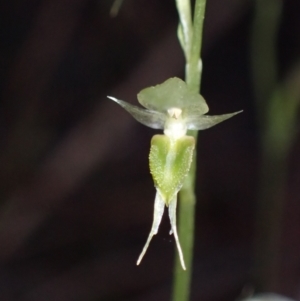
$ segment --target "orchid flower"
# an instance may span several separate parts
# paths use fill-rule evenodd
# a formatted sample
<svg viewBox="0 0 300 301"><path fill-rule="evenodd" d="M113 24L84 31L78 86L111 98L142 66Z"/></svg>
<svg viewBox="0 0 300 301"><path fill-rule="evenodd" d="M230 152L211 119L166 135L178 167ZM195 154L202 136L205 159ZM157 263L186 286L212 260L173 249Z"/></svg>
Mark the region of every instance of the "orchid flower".
<svg viewBox="0 0 300 301"><path fill-rule="evenodd" d="M154 205L154 215L151 230L145 245L137 261L137 265L139 265L154 235L157 234L162 218L165 206L168 207L171 229L170 234L174 235L175 240L182 268L186 269L176 227L176 216L177 196L189 171L191 165L195 143L193 136L187 136L187 130L203 130L211 127L241 112L242 111L228 114L213 116L205 115L209 109L204 99L200 94L191 92L188 88L185 82L178 78L174 77L167 80L162 84L144 89L137 95L138 101L144 108L138 107L110 96L107 97L116 102L132 115L137 121L153 129L163 129L165 135L156 135L152 138L149 158L150 164L150 169L156 189L156 195Z"/></svg>

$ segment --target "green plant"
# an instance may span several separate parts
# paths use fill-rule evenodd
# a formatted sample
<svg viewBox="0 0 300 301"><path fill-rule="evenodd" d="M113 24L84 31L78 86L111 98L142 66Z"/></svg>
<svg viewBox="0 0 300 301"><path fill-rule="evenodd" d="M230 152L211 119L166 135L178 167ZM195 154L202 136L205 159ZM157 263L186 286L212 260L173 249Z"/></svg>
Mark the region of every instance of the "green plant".
<svg viewBox="0 0 300 301"><path fill-rule="evenodd" d="M208 112L208 107L203 97L197 92L189 90L187 84L179 78L170 78L163 83L154 87L150 87L143 90L137 96L139 101L146 109L134 106L126 102L109 96L109 98L116 102L132 115L139 122L151 128L164 130L164 135L155 135L152 139L149 159L150 161L150 170L157 190L155 199L153 224L148 238L137 263L139 265L154 235L157 234L164 210L165 205L168 207L171 226L171 231L174 235L182 268L186 270L184 259L177 233L176 218L177 194L181 189L190 169L193 158L193 154L195 146L195 137L185 135L188 130L203 130L211 127L227 119L232 117L240 112L215 116L204 115Z"/></svg>
<svg viewBox="0 0 300 301"><path fill-rule="evenodd" d="M165 206L168 207L171 226L170 234L174 234L178 253L175 260L173 295L173 301L187 301L189 297L192 268L195 205L196 201L195 192L196 157L195 150L197 139L197 131L209 128L241 112L215 116L207 116L208 107L203 97L199 94L202 71L202 62L200 56L202 41L203 24L206 0L196 0L193 17L190 0L176 0L176 3L180 21L178 28L178 37L186 59L185 74L185 81L175 78L171 78L159 85L142 90L138 95L138 100L146 109L138 107L113 97L109 97L127 111L139 122L152 128L164 130L164 135L155 135L152 139L150 153L150 168L156 188L153 223L150 233L136 264L140 264L152 238L157 233L162 217ZM176 215L177 197L178 192L180 197L179 216L179 235L177 235Z"/></svg>

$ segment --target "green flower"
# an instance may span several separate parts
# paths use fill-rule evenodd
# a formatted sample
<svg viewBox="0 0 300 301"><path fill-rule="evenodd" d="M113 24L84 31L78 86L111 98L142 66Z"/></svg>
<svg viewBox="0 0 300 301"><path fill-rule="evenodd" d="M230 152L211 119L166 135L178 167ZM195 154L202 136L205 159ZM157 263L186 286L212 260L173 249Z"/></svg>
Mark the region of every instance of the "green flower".
<svg viewBox="0 0 300 301"><path fill-rule="evenodd" d="M177 196L189 171L191 165L195 143L194 137L186 136L187 130L203 130L211 127L243 111L228 114L213 116L205 115L209 109L204 99L200 94L190 92L185 82L178 78L170 78L162 84L144 89L137 96L138 100L145 108L138 107L121 100L108 96L111 99L120 105L134 117L139 122L149 127L156 129L163 129L165 135L156 135L152 138L149 158L150 164L150 170L157 190L155 199L153 224L146 243L138 259L137 264L140 263L146 251L153 236L157 234L164 210L165 206L168 207L171 226L170 234L174 235L182 267L185 269L185 264L177 233L176 224L176 216Z"/></svg>

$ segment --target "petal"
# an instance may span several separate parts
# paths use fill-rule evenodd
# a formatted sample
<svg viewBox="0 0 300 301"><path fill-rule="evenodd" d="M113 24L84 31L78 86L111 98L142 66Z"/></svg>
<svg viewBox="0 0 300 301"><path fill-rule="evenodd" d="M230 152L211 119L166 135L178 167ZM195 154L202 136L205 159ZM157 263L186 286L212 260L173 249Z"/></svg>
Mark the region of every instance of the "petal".
<svg viewBox="0 0 300 301"><path fill-rule="evenodd" d="M116 102L117 103L133 116L137 121L151 128L156 129L163 129L167 117L165 114L158 112L147 110L130 104L124 101L115 98L110 96L106 96L110 99Z"/></svg>
<svg viewBox="0 0 300 301"><path fill-rule="evenodd" d="M232 117L244 111L239 111L237 112L228 114L212 116L198 115L188 116L186 119L187 128L190 130L202 130L207 129L215 125Z"/></svg>
<svg viewBox="0 0 300 301"><path fill-rule="evenodd" d="M163 83L159 85L154 86L143 89L137 96L140 103L145 107L150 110L155 110L161 112L167 112L168 109L173 108L179 108L184 109L190 106L197 106L203 115L208 112L208 107L203 97L199 94L190 92L185 82L178 78L174 77L167 80Z"/></svg>
<svg viewBox="0 0 300 301"><path fill-rule="evenodd" d="M165 204L165 203L162 197L158 191L156 194L154 206L154 214L152 227L149 235L145 245L137 261L137 265L139 265L148 248L148 247L153 236L157 234L162 218L164 210Z"/></svg>
<svg viewBox="0 0 300 301"><path fill-rule="evenodd" d="M169 207L169 215L171 226L171 230L170 234L172 234L173 233L176 244L178 250L179 256L180 261L183 269L186 270L183 254L180 244L177 232L176 219L176 214L177 200L177 196L175 196L173 200L170 202Z"/></svg>

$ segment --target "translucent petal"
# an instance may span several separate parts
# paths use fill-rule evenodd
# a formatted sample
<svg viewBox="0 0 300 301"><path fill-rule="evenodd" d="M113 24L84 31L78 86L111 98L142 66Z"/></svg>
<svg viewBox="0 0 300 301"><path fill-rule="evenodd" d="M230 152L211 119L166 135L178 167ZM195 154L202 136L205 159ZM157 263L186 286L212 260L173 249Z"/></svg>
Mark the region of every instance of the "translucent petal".
<svg viewBox="0 0 300 301"><path fill-rule="evenodd" d="M162 218L164 210L165 204L165 203L162 197L158 191L156 194L154 206L154 214L152 227L149 235L145 245L137 261L137 265L139 265L148 248L148 247L153 236L157 234Z"/></svg>
<svg viewBox="0 0 300 301"><path fill-rule="evenodd" d="M139 122L151 128L156 129L163 129L167 117L166 115L162 113L144 109L130 104L124 101L115 98L110 96L106 96L110 99L114 101L124 108L127 112L128 112Z"/></svg>
<svg viewBox="0 0 300 301"><path fill-rule="evenodd" d="M180 244L177 232L176 220L176 216L177 198L177 194L172 200L169 205L169 216L171 225L171 229L170 234L173 233L176 244L178 250L179 256L180 261L183 269L186 270L183 254Z"/></svg>
<svg viewBox="0 0 300 301"><path fill-rule="evenodd" d="M190 130L203 130L211 127L234 116L242 112L243 111L239 111L237 112L228 114L220 115L213 116L197 115L188 116L186 119L187 128Z"/></svg>
<svg viewBox="0 0 300 301"><path fill-rule="evenodd" d="M199 94L190 92L185 82L178 78L174 77L167 80L164 83L154 86L143 89L137 96L140 103L145 107L150 110L155 110L161 112L167 112L168 109L173 108L179 108L184 109L190 106L194 106L198 108L198 111L204 114L208 112L208 107L203 97Z"/></svg>

